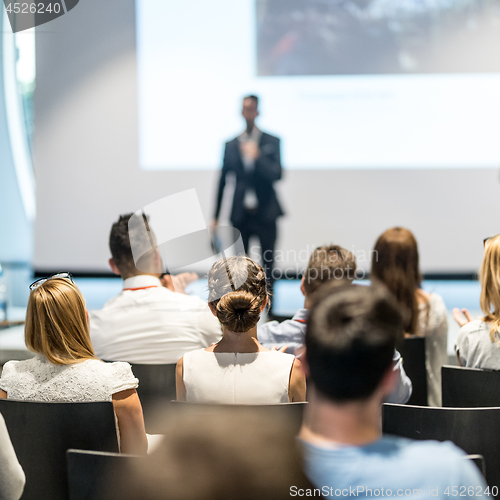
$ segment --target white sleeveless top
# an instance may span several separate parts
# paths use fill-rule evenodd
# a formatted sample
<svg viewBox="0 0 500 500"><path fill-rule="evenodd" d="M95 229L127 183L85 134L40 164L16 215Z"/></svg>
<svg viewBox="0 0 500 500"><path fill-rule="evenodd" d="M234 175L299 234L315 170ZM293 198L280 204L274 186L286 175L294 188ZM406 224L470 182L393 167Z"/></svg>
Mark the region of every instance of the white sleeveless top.
<svg viewBox="0 0 500 500"><path fill-rule="evenodd" d="M187 395L187 401L196 402L222 404L274 404L290 402L288 394L290 375L294 359L293 355L286 354L275 351L269 351L254 353L220 353L208 352L203 349L186 353L183 359L183 378Z"/></svg>
<svg viewBox="0 0 500 500"><path fill-rule="evenodd" d="M0 388L7 393L8 399L12 399L44 402L85 402L112 401L113 394L129 389L134 389L138 387L138 379L134 377L130 365L124 362L106 363L96 359L91 359L70 365L54 365L44 355L38 354L31 359L23 361L10 361L5 364L0 379Z"/></svg>

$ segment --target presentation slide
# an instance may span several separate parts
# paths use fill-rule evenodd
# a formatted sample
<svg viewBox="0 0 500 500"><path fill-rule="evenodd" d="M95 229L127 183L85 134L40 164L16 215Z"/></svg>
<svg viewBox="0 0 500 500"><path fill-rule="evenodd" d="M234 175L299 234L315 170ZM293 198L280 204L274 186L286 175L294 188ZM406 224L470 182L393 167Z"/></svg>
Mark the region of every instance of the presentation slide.
<svg viewBox="0 0 500 500"><path fill-rule="evenodd" d="M500 1L436 0L428 8L427 0L357 1L319 0L254 1L240 0L84 0L71 13L40 28L36 44L35 134L33 151L37 185L37 218L35 226L34 266L39 272L109 272L109 230L119 215L150 208L152 204L188 190L195 190L206 224L212 221L225 141L244 131L240 99L249 92L261 95L260 128L282 137L284 176L275 186L285 215L278 220L277 268L303 270L314 247L334 243L355 252L361 269L370 270L370 253L379 235L394 225L410 228L418 240L423 273L473 273L478 269L483 253L483 238L499 232L500 108L500 57L497 30ZM367 23L364 50L359 49L358 73L349 73L343 47L362 31ZM448 44L425 46L452 31L448 26L459 26L461 39L450 42L454 49L447 58L436 49ZM393 58L375 74L371 65L378 51L376 41L393 48ZM382 15L384 5L409 10L408 24L395 22L404 10ZM439 57L442 73L436 73L432 57ZM419 35L424 28L433 38ZM228 209L219 221L227 222ZM428 168L437 163L447 168Z"/></svg>
<svg viewBox="0 0 500 500"><path fill-rule="evenodd" d="M138 76L139 165L145 171L208 170L220 168L224 142L242 132L241 99L245 94L257 94L261 100L260 128L282 138L282 160L286 169L475 168L499 168L500 150L498 139L498 119L500 108L500 0L199 0L136 0L136 29Z"/></svg>

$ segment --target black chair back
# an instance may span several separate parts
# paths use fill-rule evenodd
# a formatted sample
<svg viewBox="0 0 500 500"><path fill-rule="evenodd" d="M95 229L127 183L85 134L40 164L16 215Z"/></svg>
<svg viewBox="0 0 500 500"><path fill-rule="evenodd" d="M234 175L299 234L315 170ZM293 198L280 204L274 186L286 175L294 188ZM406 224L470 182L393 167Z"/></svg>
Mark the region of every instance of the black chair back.
<svg viewBox="0 0 500 500"><path fill-rule="evenodd" d="M132 370L135 377L139 379L139 385L137 390L143 409L146 428L147 432L151 434L157 433L157 429L154 426L154 415L159 409L168 405L171 401L176 399L176 385L175 376L176 364L131 364Z"/></svg>
<svg viewBox="0 0 500 500"><path fill-rule="evenodd" d="M67 469L69 489L69 500L103 500L109 497L109 492L118 491L121 479L120 475L121 469L125 462L132 462L143 459L142 457L112 453L78 450L70 449L67 453Z"/></svg>
<svg viewBox="0 0 500 500"><path fill-rule="evenodd" d="M17 456L26 476L26 483L22 500L68 500L68 488L66 468L66 451L71 448L103 451L118 452L118 446L114 411L112 402L67 403L53 403L20 401L0 399L0 412L4 418Z"/></svg>
<svg viewBox="0 0 500 500"><path fill-rule="evenodd" d="M227 411L234 413L234 418L238 418L238 415L243 415L251 409L257 415L261 414L263 419L267 419L275 421L287 421L293 430L297 433L299 432L302 422L304 410L308 402L285 403L272 405L223 405L172 401L172 411L196 411L208 414L212 412Z"/></svg>
<svg viewBox="0 0 500 500"><path fill-rule="evenodd" d="M427 406L428 402L427 373L426 368L425 337L406 337L400 349L400 352L403 359L403 366L406 373L412 382L413 389L412 394L407 404L412 405Z"/></svg>
<svg viewBox="0 0 500 500"><path fill-rule="evenodd" d="M465 408L494 407L500 407L500 371L481 370L477 369L448 366L443 366L441 371L442 377L442 403L444 407Z"/></svg>
<svg viewBox="0 0 500 500"><path fill-rule="evenodd" d="M159 400L170 401L176 399L176 391L175 376L176 364L131 364L133 375L139 379L139 386L137 391L142 402L146 402Z"/></svg>
<svg viewBox="0 0 500 500"><path fill-rule="evenodd" d="M451 408L421 407L404 405L384 404L383 409L383 433L419 440L426 440L451 441L470 455L482 455L484 459L486 481L491 487L500 485L500 456L497 452L500 448L500 433L496 432L498 422L500 418L500 408Z"/></svg>

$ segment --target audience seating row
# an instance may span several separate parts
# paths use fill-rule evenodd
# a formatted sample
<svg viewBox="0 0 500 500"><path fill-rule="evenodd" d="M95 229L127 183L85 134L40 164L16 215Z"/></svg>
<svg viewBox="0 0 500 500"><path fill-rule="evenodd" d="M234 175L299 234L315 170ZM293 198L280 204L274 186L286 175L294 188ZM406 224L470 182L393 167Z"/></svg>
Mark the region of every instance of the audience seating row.
<svg viewBox="0 0 500 500"><path fill-rule="evenodd" d="M383 408L383 433L390 434L417 440L428 440L451 441L470 455L479 455L484 457L485 478L491 488L496 487L500 484L500 457L498 453L500 446L500 434L496 431L496 424L500 418L500 408L445 408L410 406L405 405L385 404Z"/></svg>
<svg viewBox="0 0 500 500"><path fill-rule="evenodd" d="M38 500L42 499L61 500L98 499L97 492L101 493L100 482L106 473L108 465L113 462L114 453L118 453L118 443L112 402L78 403L48 403L20 401L0 399L0 412L4 418L16 453L26 475L26 484L22 500ZM302 421L302 416L305 403L291 403L287 404L251 406L258 412L262 413L263 418L281 422L286 418L293 422L294 429L298 432ZM205 414L216 411L221 406L215 405L203 405L175 402L171 411L199 411ZM248 411L249 405L237 405L228 407L236 418ZM85 450L86 454L69 454L66 462L66 452L72 449ZM161 433L160 423L157 430Z"/></svg>

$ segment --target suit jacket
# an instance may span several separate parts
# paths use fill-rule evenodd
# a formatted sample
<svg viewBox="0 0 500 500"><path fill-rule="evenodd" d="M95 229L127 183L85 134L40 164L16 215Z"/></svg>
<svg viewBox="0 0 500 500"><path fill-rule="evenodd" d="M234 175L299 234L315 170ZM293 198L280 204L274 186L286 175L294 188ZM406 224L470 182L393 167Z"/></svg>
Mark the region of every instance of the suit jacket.
<svg viewBox="0 0 500 500"><path fill-rule="evenodd" d="M256 160L253 172L246 172L243 163L238 137L226 143L222 170L219 185L216 205L215 218L218 219L227 176L230 172L235 174L236 182L232 208L230 217L232 224L236 227L245 219L244 199L247 186L251 184L255 191L258 202L257 214L265 221L274 222L283 212L277 198L273 183L282 177L282 169L280 155L280 139L262 132L259 142L261 156Z"/></svg>

